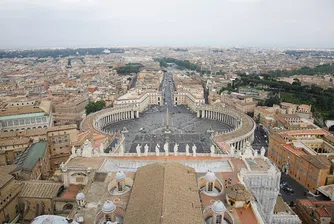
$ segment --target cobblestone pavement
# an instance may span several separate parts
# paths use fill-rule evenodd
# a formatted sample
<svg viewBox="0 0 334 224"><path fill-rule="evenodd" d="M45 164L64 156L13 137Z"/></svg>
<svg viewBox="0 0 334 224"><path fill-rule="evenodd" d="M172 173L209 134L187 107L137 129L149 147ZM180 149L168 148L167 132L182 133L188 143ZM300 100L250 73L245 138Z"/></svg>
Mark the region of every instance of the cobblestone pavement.
<svg viewBox="0 0 334 224"><path fill-rule="evenodd" d="M179 143L178 152L185 152L186 145L189 144L190 149L190 153L192 153L191 147L195 144L197 148L197 152L210 152L211 141L210 137L212 133L208 132L209 129L220 132L232 128L221 122L213 120L196 118L196 114L192 113L189 109L182 105L173 105L173 100L174 84L171 73L167 72L161 85L165 104L162 106L152 106L142 113L138 119L117 122L112 124L105 128L114 132L122 129L125 127L129 132L124 134L126 139L125 142L125 152L135 153L137 144L142 145L141 151L144 152L144 147L147 143L150 152L155 152L155 148L158 143L160 146L160 152L163 152L163 146L167 141L169 144L169 152L172 152L175 144ZM167 109L168 108L169 119L168 126L171 133L165 134Z"/></svg>
<svg viewBox="0 0 334 224"><path fill-rule="evenodd" d="M197 148L197 152L210 152L211 141L210 139L211 133L206 132L211 128L215 131L221 132L221 131L230 129L231 127L221 122L213 120L197 118L196 114L192 113L185 107L181 105L169 109L169 126L170 134L165 134L167 105L159 107L155 106L151 107L143 113L142 113L138 119L122 121L114 123L106 127L107 130L116 131L121 130L125 127L129 132L124 134L126 139L125 144L125 151L135 153L137 144L142 145L142 153L144 150L144 145L148 144L150 152L155 152L156 143L160 145L160 151L163 152L163 144L168 141L169 145L169 151L172 152L175 143L179 144L178 152L185 152L186 144L189 144L190 148L195 144Z"/></svg>

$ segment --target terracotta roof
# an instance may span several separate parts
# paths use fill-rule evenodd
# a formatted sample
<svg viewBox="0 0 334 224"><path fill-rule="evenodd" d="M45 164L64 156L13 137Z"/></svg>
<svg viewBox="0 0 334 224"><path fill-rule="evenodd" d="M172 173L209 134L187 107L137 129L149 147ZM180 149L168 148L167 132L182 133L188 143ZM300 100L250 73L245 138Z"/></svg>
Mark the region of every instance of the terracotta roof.
<svg viewBox="0 0 334 224"><path fill-rule="evenodd" d="M306 152L301 149L293 147L289 144L281 144L285 149L289 151L295 155L301 156L304 155L308 155L305 153Z"/></svg>
<svg viewBox="0 0 334 224"><path fill-rule="evenodd" d="M203 224L204 220L202 214L195 171L193 168L190 168L177 163L156 163L142 167L137 170L132 191L124 219L124 224L135 224L139 223L152 224L168 224L172 223L195 224Z"/></svg>
<svg viewBox="0 0 334 224"><path fill-rule="evenodd" d="M287 213L294 214L293 210L285 203L282 197L283 196L278 196L276 202L274 209L274 214L279 213Z"/></svg>
<svg viewBox="0 0 334 224"><path fill-rule="evenodd" d="M316 213L321 217L331 217L332 212L331 210L333 206L333 202L329 201L318 201L305 199L301 199L296 201L307 211L308 208L315 209Z"/></svg>
<svg viewBox="0 0 334 224"><path fill-rule="evenodd" d="M243 184L237 183L239 184L236 184L227 188L226 191L226 195L230 198L236 201L249 201L252 199L252 195L246 188Z"/></svg>
<svg viewBox="0 0 334 224"><path fill-rule="evenodd" d="M315 155L317 156L311 155L305 155L300 157L311 163L314 166L321 169L329 169L331 165L331 164L328 158L324 156Z"/></svg>
<svg viewBox="0 0 334 224"><path fill-rule="evenodd" d="M4 110L0 112L0 116L5 116L18 115L25 114L36 113L40 113L44 112L41 108L34 106L23 106L21 107L9 107Z"/></svg>
<svg viewBox="0 0 334 224"><path fill-rule="evenodd" d="M59 190L63 185L62 183L53 182L45 181L39 181L33 180L35 181L30 181L24 182L22 190L19 196L19 197L36 198L47 198L51 199L52 198L57 197Z"/></svg>
<svg viewBox="0 0 334 224"><path fill-rule="evenodd" d="M1 140L0 142L0 146L8 146L19 145L28 144L30 140L29 138L13 138L11 139Z"/></svg>
<svg viewBox="0 0 334 224"><path fill-rule="evenodd" d="M57 126L49 127L47 130L47 132L58 131L72 129L77 129L77 125L75 124L69 124L71 125L67 125Z"/></svg>
<svg viewBox="0 0 334 224"><path fill-rule="evenodd" d="M325 135L325 136L330 134L329 132L323 129L307 129L305 130L295 130L291 131L281 132L282 135L311 135L315 134L320 135Z"/></svg>

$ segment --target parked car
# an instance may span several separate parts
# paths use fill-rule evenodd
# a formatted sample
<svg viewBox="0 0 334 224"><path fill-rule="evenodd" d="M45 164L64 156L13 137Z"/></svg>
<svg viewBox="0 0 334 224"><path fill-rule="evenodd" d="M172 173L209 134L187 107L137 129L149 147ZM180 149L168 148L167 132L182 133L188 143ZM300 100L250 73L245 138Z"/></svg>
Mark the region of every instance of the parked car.
<svg viewBox="0 0 334 224"><path fill-rule="evenodd" d="M287 182L285 181L281 181L280 186L282 188L286 186L287 184Z"/></svg>
<svg viewBox="0 0 334 224"><path fill-rule="evenodd" d="M288 185L287 185L282 188L284 192L288 195L295 193L294 192L294 190Z"/></svg>

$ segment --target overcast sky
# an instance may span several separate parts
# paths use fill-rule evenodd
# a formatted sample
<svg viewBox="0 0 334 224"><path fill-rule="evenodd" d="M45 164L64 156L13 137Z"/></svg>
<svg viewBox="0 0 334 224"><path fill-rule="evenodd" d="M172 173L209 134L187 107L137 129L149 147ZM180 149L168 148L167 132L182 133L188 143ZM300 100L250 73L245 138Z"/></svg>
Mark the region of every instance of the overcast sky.
<svg viewBox="0 0 334 224"><path fill-rule="evenodd" d="M233 46L311 48L334 48L334 0L0 0L0 49L23 48L69 47L82 47L99 46L103 47L120 46Z"/></svg>

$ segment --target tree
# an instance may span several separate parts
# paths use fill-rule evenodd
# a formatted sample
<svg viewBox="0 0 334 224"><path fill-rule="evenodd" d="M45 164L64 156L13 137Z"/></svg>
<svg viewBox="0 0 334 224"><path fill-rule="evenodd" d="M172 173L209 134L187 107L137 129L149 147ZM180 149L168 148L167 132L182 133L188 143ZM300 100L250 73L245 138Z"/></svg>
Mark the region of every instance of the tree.
<svg viewBox="0 0 334 224"><path fill-rule="evenodd" d="M92 102L91 102L85 107L86 113L87 115L91 113L93 113L102 109L105 107L105 101L101 100L100 101Z"/></svg>
<svg viewBox="0 0 334 224"><path fill-rule="evenodd" d="M271 94L264 102L264 106L272 107L274 104L278 104L279 105L281 101L279 96L276 94Z"/></svg>
<svg viewBox="0 0 334 224"><path fill-rule="evenodd" d="M260 113L258 113L255 121L257 122L255 123L260 123Z"/></svg>

